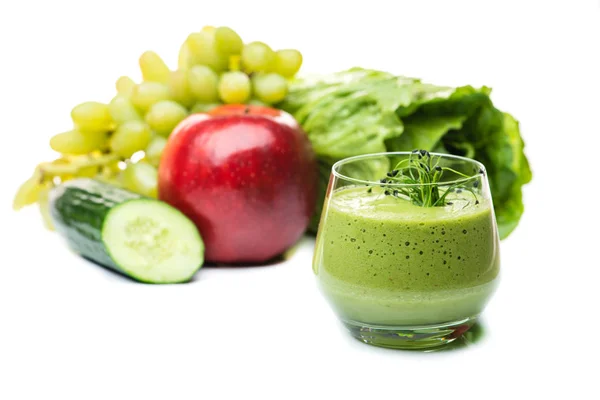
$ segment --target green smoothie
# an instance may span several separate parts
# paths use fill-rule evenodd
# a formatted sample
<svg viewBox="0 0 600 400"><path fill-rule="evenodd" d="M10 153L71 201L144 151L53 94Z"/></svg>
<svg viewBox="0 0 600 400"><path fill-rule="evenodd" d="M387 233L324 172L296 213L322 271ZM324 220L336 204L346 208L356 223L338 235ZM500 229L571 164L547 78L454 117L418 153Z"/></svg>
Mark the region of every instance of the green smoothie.
<svg viewBox="0 0 600 400"><path fill-rule="evenodd" d="M382 189L351 186L332 191L324 209L323 225L318 236L313 267L323 291L343 320L379 325L403 326L435 324L456 321L479 314L495 290L499 271L499 250L491 203L485 199L477 203L453 193L448 196L448 204L442 207L419 207L404 199L385 195Z"/></svg>

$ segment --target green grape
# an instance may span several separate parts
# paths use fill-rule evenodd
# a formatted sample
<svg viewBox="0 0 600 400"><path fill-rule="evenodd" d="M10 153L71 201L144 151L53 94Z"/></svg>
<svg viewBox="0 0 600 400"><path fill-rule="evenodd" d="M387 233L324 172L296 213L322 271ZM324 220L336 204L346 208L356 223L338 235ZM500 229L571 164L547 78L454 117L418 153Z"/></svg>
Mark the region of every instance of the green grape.
<svg viewBox="0 0 600 400"><path fill-rule="evenodd" d="M253 93L258 99L268 104L274 104L283 100L287 93L288 88L287 81L280 75L273 73L267 73L265 74L260 74L253 76L252 80L253 86Z"/></svg>
<svg viewBox="0 0 600 400"><path fill-rule="evenodd" d="M217 74L209 67L202 65L196 65L189 70L189 86L192 93L199 102L209 103L218 101L218 83L219 79Z"/></svg>
<svg viewBox="0 0 600 400"><path fill-rule="evenodd" d="M229 57L229 65L228 69L231 71L240 71L242 66L241 65L241 56L239 55L233 55Z"/></svg>
<svg viewBox="0 0 600 400"><path fill-rule="evenodd" d="M163 151L167 143L166 139L160 136L155 136L148 145L145 150L145 160L152 165L156 167L158 166Z"/></svg>
<svg viewBox="0 0 600 400"><path fill-rule="evenodd" d="M42 164L42 171L45 176L58 177L61 181L65 181L73 178L76 171L73 170L72 159L75 157L71 156L65 156L54 160L47 165ZM89 155L85 155L76 157L89 157ZM51 171L47 172L49 168Z"/></svg>
<svg viewBox="0 0 600 400"><path fill-rule="evenodd" d="M117 80L115 85L118 93L128 97L132 95L131 94L133 90L136 85L134 81L130 78L126 76L122 76Z"/></svg>
<svg viewBox="0 0 600 400"><path fill-rule="evenodd" d="M168 86L166 84L155 82L144 82L135 86L131 95L131 101L137 109L143 113L147 112L153 104L163 100L167 100L170 98Z"/></svg>
<svg viewBox="0 0 600 400"><path fill-rule="evenodd" d="M243 42L239 35L235 31L228 27L218 27L215 32L215 45L218 52L225 55L236 55L241 53L243 46Z"/></svg>
<svg viewBox="0 0 600 400"><path fill-rule="evenodd" d="M151 140L151 131L147 124L141 121L129 121L119 126L110 139L110 143L109 143L111 151L124 158L130 158L136 151L144 150Z"/></svg>
<svg viewBox="0 0 600 400"><path fill-rule="evenodd" d="M208 112L209 111L223 104L219 103L201 103L199 102L194 105L191 110L191 114Z"/></svg>
<svg viewBox="0 0 600 400"><path fill-rule="evenodd" d="M88 132L93 133L98 132L102 133L108 131L112 125L112 120L109 111L108 106L105 104L97 102L84 102L74 107L71 112L71 117L74 123L80 131L86 133Z"/></svg>
<svg viewBox="0 0 600 400"><path fill-rule="evenodd" d="M157 82L165 83L169 80L170 71L168 67L159 55L152 51L146 51L139 57L139 65L144 81Z"/></svg>
<svg viewBox="0 0 600 400"><path fill-rule="evenodd" d="M129 121L142 120L142 118L139 114L136 109L127 96L121 94L117 94L111 101L108 106L109 112L110 115L115 124L119 125Z"/></svg>
<svg viewBox="0 0 600 400"><path fill-rule="evenodd" d="M120 173L117 177L101 175L95 177L95 179L100 181L114 186L117 187L123 188L125 186L124 185L121 178L121 174Z"/></svg>
<svg viewBox="0 0 600 400"><path fill-rule="evenodd" d="M250 97L251 93L251 85L250 80L246 74L237 70L236 72L229 72L222 74L219 82L218 89L219 95L222 101L229 104L245 103Z"/></svg>
<svg viewBox="0 0 600 400"><path fill-rule="evenodd" d="M201 32L196 32L189 35L186 41L193 60L194 64L198 64L205 65L217 72L221 72L226 70L228 66L229 60L227 56L218 52L215 45L215 35L214 30L204 30Z"/></svg>
<svg viewBox="0 0 600 400"><path fill-rule="evenodd" d="M246 104L251 105L264 107L268 107L270 106L266 103L262 101L255 98L251 98Z"/></svg>
<svg viewBox="0 0 600 400"><path fill-rule="evenodd" d="M185 41L181 46L178 55L178 68L181 69L186 69L192 67L194 64L192 55L188 45Z"/></svg>
<svg viewBox="0 0 600 400"><path fill-rule="evenodd" d="M275 58L275 54L269 46L261 42L253 42L244 46L241 55L241 59L244 69L250 72L261 72L268 71L273 65Z"/></svg>
<svg viewBox="0 0 600 400"><path fill-rule="evenodd" d="M106 146L106 134L104 133L92 135L85 135L77 130L72 130L55 135L50 140L50 147L59 153L77 155L87 154L95 150L103 150Z"/></svg>
<svg viewBox="0 0 600 400"><path fill-rule="evenodd" d="M106 164L102 166L99 174L94 178L104 182L115 185L115 186L122 187L122 184L119 178L121 173L121 169L120 169L119 165L123 163L116 160Z"/></svg>
<svg viewBox="0 0 600 400"><path fill-rule="evenodd" d="M101 167L101 172L99 176L101 176L107 178L113 178L120 173L119 161L115 160L106 164Z"/></svg>
<svg viewBox="0 0 600 400"><path fill-rule="evenodd" d="M39 206L40 211L44 225L47 229L53 231L54 229L54 225L51 217L49 195L51 190L53 186L51 182L47 182L42 186L37 199Z"/></svg>
<svg viewBox="0 0 600 400"><path fill-rule="evenodd" d="M275 72L287 78L293 77L299 70L302 64L303 59L302 55L298 50L292 49L285 49L283 50L279 50L276 52L273 72Z"/></svg>
<svg viewBox="0 0 600 400"><path fill-rule="evenodd" d="M154 166L146 163L139 163L131 164L130 162L122 173L121 178L122 183L127 189L140 194L156 198L157 194L158 175L157 170Z"/></svg>
<svg viewBox="0 0 600 400"><path fill-rule="evenodd" d="M13 209L16 211L26 206L36 203L40 192L43 188L41 181L41 176L37 170L33 176L28 179L20 186L15 195L13 201Z"/></svg>
<svg viewBox="0 0 600 400"><path fill-rule="evenodd" d="M190 88L189 77L189 72L184 69L180 69L172 72L169 79L168 85L170 97L177 102L181 104L187 108L191 107L195 102L195 98Z"/></svg>
<svg viewBox="0 0 600 400"><path fill-rule="evenodd" d="M90 178L94 177L98 174L99 170L99 166L86 166L84 167L80 167L77 172L76 175L78 177L86 177Z"/></svg>
<svg viewBox="0 0 600 400"><path fill-rule="evenodd" d="M187 117L187 110L179 104L170 100L163 100L152 105L145 118L147 123L152 129L154 131L160 135L165 136L169 136L173 130L183 119Z"/></svg>

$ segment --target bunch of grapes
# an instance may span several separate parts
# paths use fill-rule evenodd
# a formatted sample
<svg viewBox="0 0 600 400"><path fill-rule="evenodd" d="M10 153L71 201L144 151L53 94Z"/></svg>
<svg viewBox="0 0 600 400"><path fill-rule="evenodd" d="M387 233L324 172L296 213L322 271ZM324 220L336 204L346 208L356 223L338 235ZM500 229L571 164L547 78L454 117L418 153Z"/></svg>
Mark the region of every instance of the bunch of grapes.
<svg viewBox="0 0 600 400"><path fill-rule="evenodd" d="M85 102L74 107L71 112L74 129L53 136L50 140L50 147L61 155L57 160L39 164L30 178L20 186L12 206L17 209L38 202L47 227L51 228L48 212L48 194L53 185L77 177L94 177L147 196L157 197L157 167L168 137L176 126L190 114L209 111L220 104L244 104L275 105L285 98L288 88L288 80L298 72L302 63L302 55L298 50L288 49L275 51L263 42L244 43L235 31L227 27L205 27L199 32L191 33L179 49L178 69L171 71L157 53L148 50L138 59L143 80L140 84L125 75L116 81L117 94L109 103Z"/></svg>

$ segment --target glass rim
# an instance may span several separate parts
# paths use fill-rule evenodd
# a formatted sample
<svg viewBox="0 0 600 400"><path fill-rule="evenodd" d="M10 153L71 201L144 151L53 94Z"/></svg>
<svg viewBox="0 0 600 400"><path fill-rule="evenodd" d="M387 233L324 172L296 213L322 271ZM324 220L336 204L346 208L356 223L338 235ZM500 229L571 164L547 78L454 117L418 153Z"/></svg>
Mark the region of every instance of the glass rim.
<svg viewBox="0 0 600 400"><path fill-rule="evenodd" d="M367 185L371 185L395 187L420 187L436 185L437 186L449 186L468 182L478 178L482 175L481 171L483 171L483 175L487 177L487 172L485 166L480 162L471 158L455 155L443 153L429 152L431 156L438 156L443 159L451 159L465 162L474 165L478 167L478 171L467 177L459 178L454 180L434 183L413 183L409 184L405 183L383 183L379 181L366 180L350 177L339 172L338 169L343 165L357 161L374 158L388 156L409 156L416 153L412 151L396 151L392 152L387 152L371 153L344 158L334 163L331 169L331 173L336 177L350 182Z"/></svg>

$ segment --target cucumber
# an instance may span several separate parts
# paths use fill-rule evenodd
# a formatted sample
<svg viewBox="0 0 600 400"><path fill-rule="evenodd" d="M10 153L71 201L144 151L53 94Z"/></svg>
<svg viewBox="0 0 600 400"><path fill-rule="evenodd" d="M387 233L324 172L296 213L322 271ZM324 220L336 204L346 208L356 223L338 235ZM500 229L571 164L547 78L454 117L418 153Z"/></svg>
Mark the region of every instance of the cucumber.
<svg viewBox="0 0 600 400"><path fill-rule="evenodd" d="M98 263L139 281L149 283L177 283L189 281L202 265L204 260L204 243L195 225L182 213L164 202L150 198L92 179L74 179L56 187L50 192L50 213L57 232L64 236L72 249L81 255Z"/></svg>

